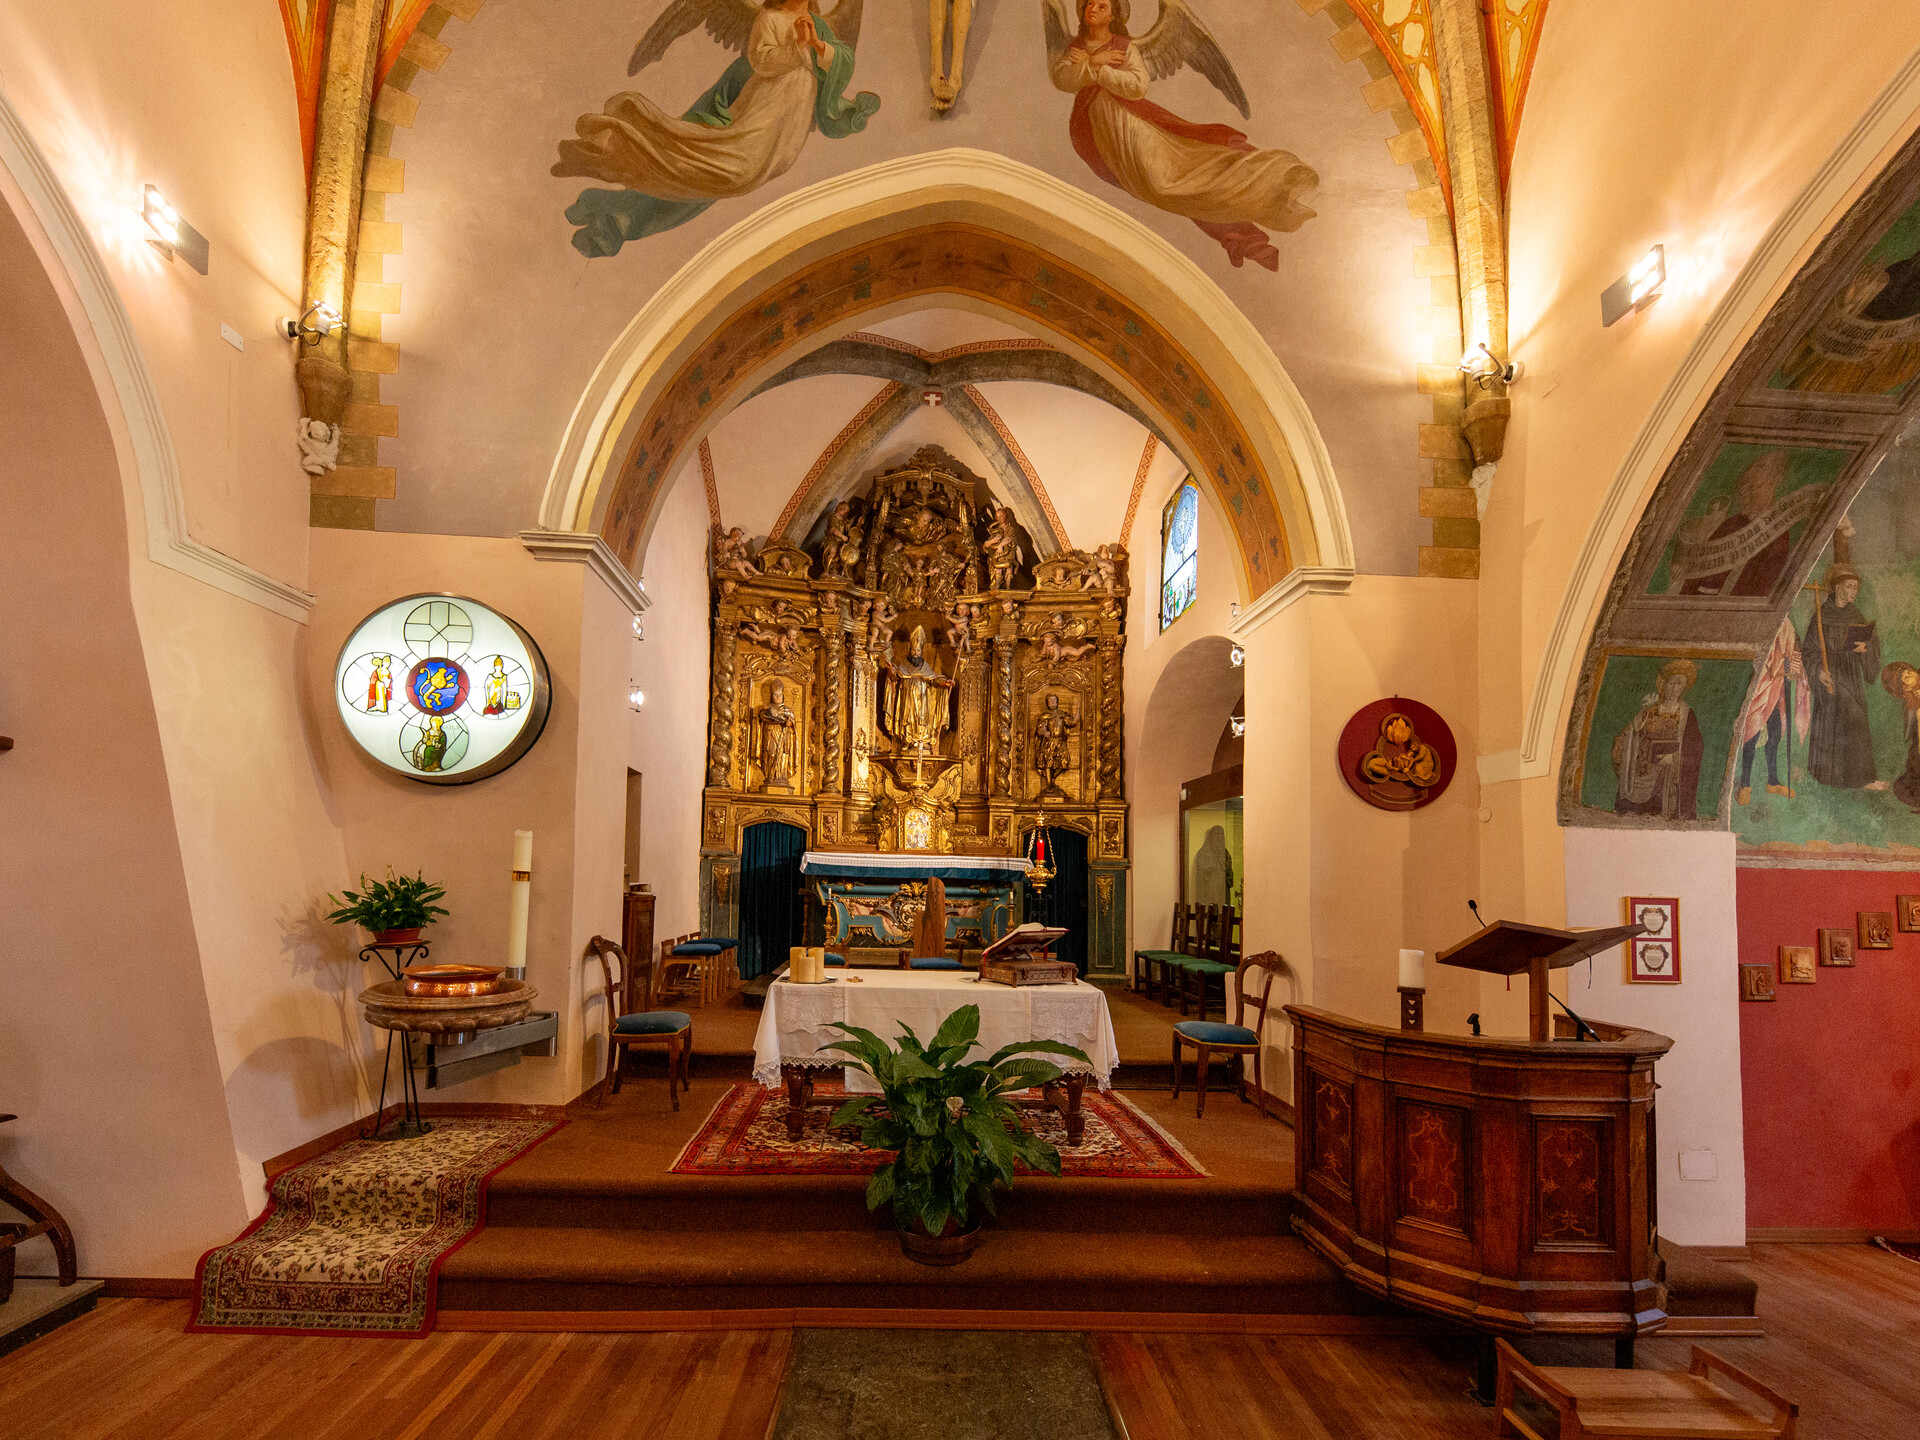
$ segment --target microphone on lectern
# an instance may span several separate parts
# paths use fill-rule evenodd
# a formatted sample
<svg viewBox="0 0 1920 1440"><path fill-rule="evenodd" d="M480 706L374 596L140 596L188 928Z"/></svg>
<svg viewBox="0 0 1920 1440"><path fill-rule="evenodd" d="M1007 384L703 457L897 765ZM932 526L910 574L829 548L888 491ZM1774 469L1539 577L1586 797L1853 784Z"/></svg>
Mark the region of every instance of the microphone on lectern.
<svg viewBox="0 0 1920 1440"><path fill-rule="evenodd" d="M1481 916L1475 900L1469 899L1467 903L1469 908L1483 928L1486 928L1487 924Z"/></svg>

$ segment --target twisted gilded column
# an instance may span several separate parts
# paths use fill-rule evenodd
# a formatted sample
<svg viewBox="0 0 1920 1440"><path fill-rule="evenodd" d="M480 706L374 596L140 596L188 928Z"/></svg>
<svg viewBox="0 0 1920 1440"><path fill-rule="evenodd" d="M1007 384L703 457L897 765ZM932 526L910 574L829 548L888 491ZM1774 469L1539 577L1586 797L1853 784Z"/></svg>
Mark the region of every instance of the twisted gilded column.
<svg viewBox="0 0 1920 1440"><path fill-rule="evenodd" d="M716 614L714 632L707 783L708 787L725 788L730 782L733 751L734 693L734 674L737 637L733 620L722 614Z"/></svg>
<svg viewBox="0 0 1920 1440"><path fill-rule="evenodd" d="M1100 664L1099 782L1101 796L1124 796L1123 762L1124 754L1123 678L1121 671L1121 651L1118 637L1110 636L1100 640L1098 652Z"/></svg>
<svg viewBox="0 0 1920 1440"><path fill-rule="evenodd" d="M823 670L823 765L822 790L835 795L841 791L844 772L843 745L843 655L837 623L838 602L823 607L821 655Z"/></svg>

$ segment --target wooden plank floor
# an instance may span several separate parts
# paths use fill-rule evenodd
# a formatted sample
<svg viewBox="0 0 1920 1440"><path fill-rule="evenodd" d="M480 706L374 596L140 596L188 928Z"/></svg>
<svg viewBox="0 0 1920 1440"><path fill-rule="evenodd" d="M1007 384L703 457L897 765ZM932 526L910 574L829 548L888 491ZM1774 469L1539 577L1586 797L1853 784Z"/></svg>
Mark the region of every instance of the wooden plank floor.
<svg viewBox="0 0 1920 1440"><path fill-rule="evenodd" d="M437 1334L420 1341L188 1335L186 1302L113 1300L91 1315L0 1359L0 1440L274 1440L473 1440L643 1436L650 1440L764 1440L792 1345L789 1331L665 1334ZM1493 1417L1465 1396L1475 1354L1470 1340L1423 1338L1113 1334L1096 1342L1110 1392L1133 1440L1216 1440L1222 1436L1326 1440L1443 1440L1494 1435ZM1803 1440L1912 1440L1920 1425L1920 1266L1864 1246L1760 1246L1744 1268L1758 1280L1766 1338L1703 1341L1800 1402ZM1608 1364L1609 1341L1550 1341L1524 1347L1547 1363ZM1684 1369L1690 1341L1652 1340L1640 1346L1641 1366Z"/></svg>

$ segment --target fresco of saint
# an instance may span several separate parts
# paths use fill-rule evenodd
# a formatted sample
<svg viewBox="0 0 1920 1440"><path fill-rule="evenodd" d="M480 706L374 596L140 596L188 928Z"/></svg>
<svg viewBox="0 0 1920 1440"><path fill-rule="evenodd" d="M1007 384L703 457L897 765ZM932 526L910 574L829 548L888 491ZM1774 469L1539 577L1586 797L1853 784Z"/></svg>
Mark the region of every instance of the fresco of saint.
<svg viewBox="0 0 1920 1440"><path fill-rule="evenodd" d="M1885 667L1880 677L1883 688L1904 706L1905 764L1902 774L1892 781L1891 788L1896 797L1916 813L1920 813L1920 669L1907 662L1895 661Z"/></svg>
<svg viewBox="0 0 1920 1440"><path fill-rule="evenodd" d="M1223 247L1235 268L1249 259L1277 272L1279 256L1264 228L1291 233L1315 215L1299 198L1317 188L1319 175L1290 151L1253 149L1245 135L1227 125L1191 123L1145 98L1149 84L1191 64L1247 117L1250 112L1245 90L1209 31L1183 0L1162 0L1155 24L1137 40L1129 34L1130 0L1075 0L1077 15L1064 0L1043 0L1051 77L1056 88L1076 95L1069 130L1076 151L1099 177L1153 206L1188 218Z"/></svg>
<svg viewBox="0 0 1920 1440"><path fill-rule="evenodd" d="M676 119L639 92L624 91L609 98L601 112L578 117L575 138L561 141L553 175L587 177L622 187L617 190L586 189L565 213L577 229L571 243L588 258L612 256L626 243L687 223L717 199L746 195L790 169L814 127L830 138L843 139L863 129L881 101L869 91L848 97L864 0L842 0L833 11L841 37L808 0L672 0L633 51L629 76L662 57L673 42L701 24L724 46L743 53L690 109Z"/></svg>
<svg viewBox="0 0 1920 1440"><path fill-rule="evenodd" d="M1614 739L1611 753L1617 787L1616 814L1687 820L1697 819L1697 795L1704 743L1698 720L1683 698L1698 676L1698 667L1688 659L1676 659L1660 668L1655 694L1647 696L1630 722Z"/></svg>
<svg viewBox="0 0 1920 1440"><path fill-rule="evenodd" d="M1847 789L1885 790L1889 782L1878 779L1867 707L1867 688L1882 675L1880 644L1875 625L1856 606L1861 576L1850 564L1836 563L1827 570L1823 588L1827 592L1801 638L1801 664L1811 680L1812 722L1808 753L1808 773L1825 785Z"/></svg>

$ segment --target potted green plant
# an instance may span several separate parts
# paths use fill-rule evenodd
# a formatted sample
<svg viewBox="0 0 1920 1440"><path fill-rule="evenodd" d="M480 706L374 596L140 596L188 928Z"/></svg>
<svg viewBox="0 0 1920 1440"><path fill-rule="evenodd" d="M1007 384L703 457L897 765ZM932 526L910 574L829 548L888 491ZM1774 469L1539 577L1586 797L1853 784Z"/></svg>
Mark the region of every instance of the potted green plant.
<svg viewBox="0 0 1920 1440"><path fill-rule="evenodd" d="M1012 1186L1016 1160L1048 1175L1060 1175L1059 1152L1024 1126L1007 1093L1057 1082L1065 1072L1034 1054L1058 1054L1089 1063L1085 1052L1057 1041L1015 1041L982 1060L965 1058L978 1047L980 1007L970 1004L951 1013L926 1045L903 1023L897 1048L863 1028L843 1023L834 1026L853 1038L825 1047L842 1051L881 1086L880 1096L862 1095L848 1100L833 1117L833 1126L858 1125L866 1148L892 1152L894 1158L875 1172L865 1194L870 1211L890 1201L904 1254L922 1264L955 1265L973 1251L983 1217L995 1214L993 1190Z"/></svg>
<svg viewBox="0 0 1920 1440"><path fill-rule="evenodd" d="M336 924L357 923L372 933L377 944L403 944L417 941L423 928L450 913L436 902L444 897L444 888L425 881L421 873L413 877L398 876L390 865L386 881L371 881L362 873L359 892L347 888L342 894L327 896L339 906L326 917Z"/></svg>

